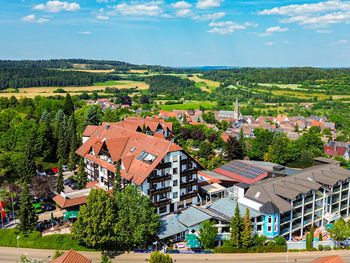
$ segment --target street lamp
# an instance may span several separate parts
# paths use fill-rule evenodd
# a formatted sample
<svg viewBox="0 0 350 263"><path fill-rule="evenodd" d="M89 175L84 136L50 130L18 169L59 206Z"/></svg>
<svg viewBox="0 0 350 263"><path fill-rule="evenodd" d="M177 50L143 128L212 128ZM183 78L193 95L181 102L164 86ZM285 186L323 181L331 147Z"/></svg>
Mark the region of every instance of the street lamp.
<svg viewBox="0 0 350 263"><path fill-rule="evenodd" d="M17 239L17 243L18 253L18 258L19 262L18 260L19 263L21 259L20 258L20 253L19 242L20 236L18 235L16 239Z"/></svg>

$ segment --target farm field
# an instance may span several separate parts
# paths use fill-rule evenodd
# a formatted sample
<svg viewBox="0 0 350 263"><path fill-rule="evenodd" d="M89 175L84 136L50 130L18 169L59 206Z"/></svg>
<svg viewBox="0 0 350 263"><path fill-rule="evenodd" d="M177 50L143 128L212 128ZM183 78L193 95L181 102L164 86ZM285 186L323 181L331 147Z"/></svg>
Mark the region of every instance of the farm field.
<svg viewBox="0 0 350 263"><path fill-rule="evenodd" d="M283 84L267 83L258 83L258 85L266 87L270 87L274 86L278 87L282 89L300 89L301 84Z"/></svg>
<svg viewBox="0 0 350 263"><path fill-rule="evenodd" d="M167 111L178 110L182 110L199 109L200 107L201 106L210 109L216 106L216 104L215 102L205 101L186 101L182 104L178 104L164 105L159 105L161 109ZM161 101L158 101L158 104L160 104Z"/></svg>
<svg viewBox="0 0 350 263"><path fill-rule="evenodd" d="M306 99L307 98L312 99L310 98L316 97L319 99L324 100L328 98L330 96L328 95L320 92L308 93L295 90L271 90L271 92L274 95L278 95L289 96L298 98L302 98ZM254 89L255 92L268 93L270 92L270 91L263 89Z"/></svg>
<svg viewBox="0 0 350 263"><path fill-rule="evenodd" d="M201 78L197 75L196 75L187 78L189 79L196 82L196 86L202 89L203 91L212 92L212 91L220 86L220 82L218 82L206 79Z"/></svg>
<svg viewBox="0 0 350 263"><path fill-rule="evenodd" d="M145 82L131 81L113 81L113 83L109 82L97 83L98 85L93 86L75 87L42 87L22 88L18 89L20 92L1 92L0 97L9 97L14 96L18 98L23 97L33 98L36 96L45 96L45 97L58 95L61 93L55 93L53 92L59 88L64 89L68 93L76 95L85 92L92 93L90 92L103 90L107 87L112 87L120 89L125 89L138 87L140 89L148 89L149 86Z"/></svg>

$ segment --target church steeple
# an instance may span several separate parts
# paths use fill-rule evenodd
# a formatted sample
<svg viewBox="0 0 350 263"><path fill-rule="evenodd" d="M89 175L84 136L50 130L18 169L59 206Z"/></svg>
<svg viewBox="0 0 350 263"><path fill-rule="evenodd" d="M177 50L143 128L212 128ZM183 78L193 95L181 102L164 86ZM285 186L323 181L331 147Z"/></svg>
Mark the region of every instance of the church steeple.
<svg viewBox="0 0 350 263"><path fill-rule="evenodd" d="M237 97L235 101L234 114L234 118L236 119L240 118L239 106L238 102L238 98Z"/></svg>

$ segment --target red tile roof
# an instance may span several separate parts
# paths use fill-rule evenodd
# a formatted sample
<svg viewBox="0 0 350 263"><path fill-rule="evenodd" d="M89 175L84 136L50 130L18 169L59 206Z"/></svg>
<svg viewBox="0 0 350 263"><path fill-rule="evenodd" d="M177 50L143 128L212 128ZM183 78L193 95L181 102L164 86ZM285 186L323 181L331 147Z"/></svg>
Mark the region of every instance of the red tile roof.
<svg viewBox="0 0 350 263"><path fill-rule="evenodd" d="M50 262L53 263L90 263L91 261L90 259L73 250L69 250L61 256Z"/></svg>
<svg viewBox="0 0 350 263"><path fill-rule="evenodd" d="M82 196L71 199L66 199L61 195L59 194L54 197L53 198L53 199L58 206L63 209L64 209L75 206L85 204L87 199L87 196Z"/></svg>
<svg viewBox="0 0 350 263"><path fill-rule="evenodd" d="M90 137L98 128L98 126L90 125L88 125L85 129L83 135L85 137Z"/></svg>
<svg viewBox="0 0 350 263"><path fill-rule="evenodd" d="M138 185L142 184L145 180L167 153L177 151L182 151L181 147L169 141L128 129L120 126L103 123L76 152L79 155L85 157L93 162L98 164L112 172L115 172L114 164L105 161L97 157L101 148L105 145L112 159L113 163L121 159L126 170L122 170L122 176ZM142 152L146 152L156 157L152 163L148 163L138 159L138 158ZM94 149L94 155L91 154L91 149Z"/></svg>

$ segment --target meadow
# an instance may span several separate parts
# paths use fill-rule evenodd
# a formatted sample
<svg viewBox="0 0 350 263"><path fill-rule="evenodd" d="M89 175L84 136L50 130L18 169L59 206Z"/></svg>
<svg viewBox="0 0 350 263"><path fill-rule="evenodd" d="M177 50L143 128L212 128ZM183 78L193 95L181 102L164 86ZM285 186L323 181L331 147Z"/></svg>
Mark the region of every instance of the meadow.
<svg viewBox="0 0 350 263"><path fill-rule="evenodd" d="M159 107L163 110L167 111L178 110L182 110L199 109L200 107L201 106L207 109L211 109L216 106L216 104L215 102L205 101L184 101L184 103L182 104L175 104L165 105L161 105L160 102L163 102L164 104L164 101L158 101Z"/></svg>

